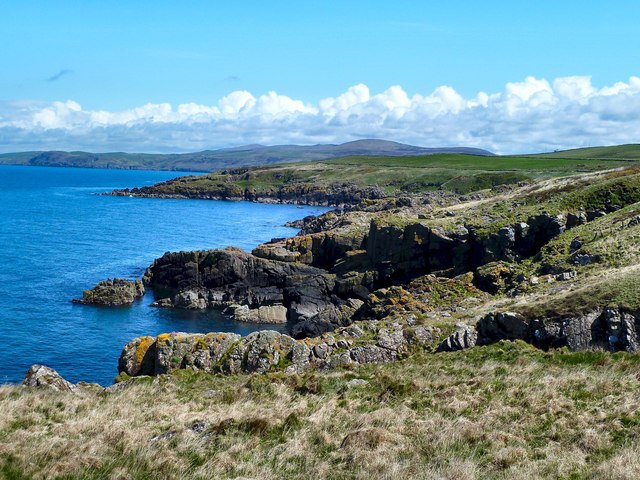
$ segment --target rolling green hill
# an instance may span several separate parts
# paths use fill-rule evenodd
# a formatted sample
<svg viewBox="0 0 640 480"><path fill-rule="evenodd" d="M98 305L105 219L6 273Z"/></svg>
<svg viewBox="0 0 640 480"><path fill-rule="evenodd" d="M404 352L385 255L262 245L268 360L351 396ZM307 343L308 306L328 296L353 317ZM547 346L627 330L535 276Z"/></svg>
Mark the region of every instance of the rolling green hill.
<svg viewBox="0 0 640 480"><path fill-rule="evenodd" d="M66 167L126 169L186 171L205 172L226 168L263 165L281 163L322 160L351 155L375 155L398 156L443 153L466 153L480 155L492 155L491 152L479 149L459 147L443 148L425 148L381 140L360 140L339 145L314 145L310 146L288 145L271 146L253 145L224 149L191 153L173 154L126 153L122 152L101 153L52 151L40 152L25 152L0 154L0 164Z"/></svg>
<svg viewBox="0 0 640 480"><path fill-rule="evenodd" d="M626 144L626 145L599 147L591 147L574 149L554 152L531 155L525 155L529 157L538 157L564 159L609 159L632 160L640 160L640 144Z"/></svg>

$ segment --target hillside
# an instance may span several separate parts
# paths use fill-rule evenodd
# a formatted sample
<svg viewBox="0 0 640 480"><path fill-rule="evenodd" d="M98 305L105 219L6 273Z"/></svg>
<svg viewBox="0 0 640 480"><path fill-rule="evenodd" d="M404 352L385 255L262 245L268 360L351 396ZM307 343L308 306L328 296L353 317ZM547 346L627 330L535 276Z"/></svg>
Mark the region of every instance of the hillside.
<svg viewBox="0 0 640 480"><path fill-rule="evenodd" d="M640 144L629 144L625 145L600 147L591 147L552 152L525 156L531 156L548 158L569 159L611 159L636 160L640 160Z"/></svg>
<svg viewBox="0 0 640 480"><path fill-rule="evenodd" d="M377 155L398 156L440 153L467 153L481 155L493 155L481 149L459 147L445 148L425 148L381 140L360 140L337 145L316 145L310 146L288 145L273 146L253 145L210 151L178 154L156 154L115 152L109 153L69 152L57 151L12 153L0 154L0 164L69 167L127 169L192 171L203 172L227 168L274 164L275 163L321 160L351 155Z"/></svg>
<svg viewBox="0 0 640 480"><path fill-rule="evenodd" d="M327 203L333 205L349 202L349 198L359 195L365 197L440 191L462 194L494 187L545 178L564 176L581 172L589 172L629 165L627 160L485 156L462 154L431 154L418 156L352 156L322 161L274 165L265 167L226 169L211 174L179 178L149 187L118 192L123 195L204 198L239 199L293 203Z"/></svg>
<svg viewBox="0 0 640 480"><path fill-rule="evenodd" d="M219 376L188 373L162 378L157 382L142 381L118 392L80 395L37 389L0 388L1 478L161 478L364 479L416 478L475 479L607 478L629 480L640 477L640 411L637 355L562 352L551 354L532 349L525 344L506 342L473 350L436 355L417 354L398 363L375 365L305 376L259 375Z"/></svg>

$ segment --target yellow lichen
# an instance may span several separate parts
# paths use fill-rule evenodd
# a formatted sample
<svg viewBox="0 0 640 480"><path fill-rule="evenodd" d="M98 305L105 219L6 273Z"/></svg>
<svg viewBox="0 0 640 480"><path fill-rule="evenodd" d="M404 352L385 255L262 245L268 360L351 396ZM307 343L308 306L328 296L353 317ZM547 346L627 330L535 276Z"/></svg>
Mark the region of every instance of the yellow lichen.
<svg viewBox="0 0 640 480"><path fill-rule="evenodd" d="M136 358L136 362L139 366L141 364L148 350L154 341L153 337L145 336L141 338L140 344L137 347L135 356Z"/></svg>

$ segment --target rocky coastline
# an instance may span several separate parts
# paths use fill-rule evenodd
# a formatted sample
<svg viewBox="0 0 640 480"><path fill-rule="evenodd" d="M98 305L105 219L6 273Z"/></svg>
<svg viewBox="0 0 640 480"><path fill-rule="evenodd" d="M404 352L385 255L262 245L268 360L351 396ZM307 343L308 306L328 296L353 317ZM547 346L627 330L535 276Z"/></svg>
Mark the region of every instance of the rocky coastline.
<svg viewBox="0 0 640 480"><path fill-rule="evenodd" d="M634 195L614 203L602 196L585 204L573 203L558 209L557 205L581 187L577 180L575 189L557 188L558 180L464 197L423 195L411 197L351 198L346 207L293 223L301 231L294 237L272 240L248 252L232 247L216 250L166 253L151 264L140 281L125 283L119 280L103 282L86 293L82 302L106 305L123 305L122 291L138 296L143 288L154 290L156 308L219 309L239 321L286 325L286 333L263 331L244 337L229 333L169 334L134 339L124 347L119 363L119 380L137 376L160 375L180 369L224 373L282 371L290 373L345 365L395 361L416 348L435 352L454 351L506 340L522 340L541 349L566 347L573 350L637 351L640 344L638 310L615 302L589 305L575 311L533 311L518 299L561 296L590 277L589 271L605 262L601 255L590 253L584 233L613 218L638 200ZM553 257L560 241L568 244L563 260ZM511 211L498 219L492 211L510 204ZM542 190L548 198L543 203L537 200ZM636 228L634 216L624 228ZM622 175L618 182L630 181Z"/></svg>

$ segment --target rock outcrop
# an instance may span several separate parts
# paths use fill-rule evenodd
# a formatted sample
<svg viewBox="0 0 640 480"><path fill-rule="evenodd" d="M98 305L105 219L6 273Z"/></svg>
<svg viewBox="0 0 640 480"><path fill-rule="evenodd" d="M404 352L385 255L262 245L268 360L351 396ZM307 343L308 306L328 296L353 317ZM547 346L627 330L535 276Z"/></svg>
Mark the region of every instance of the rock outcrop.
<svg viewBox="0 0 640 480"><path fill-rule="evenodd" d="M145 292L143 282L139 280L132 281L124 279L115 278L99 282L93 289L83 291L83 299L74 299L73 302L81 304L105 306L119 306L130 305L137 299L141 298Z"/></svg>
<svg viewBox="0 0 640 480"><path fill-rule="evenodd" d="M439 345L437 351L440 352L449 352L467 349L476 346L478 333L475 327L464 324L460 324L456 326L456 330Z"/></svg>
<svg viewBox="0 0 640 480"><path fill-rule="evenodd" d="M22 384L23 386L45 388L56 391L61 392L78 393L78 387L64 379L64 378L53 369L43 365L31 365L24 378Z"/></svg>
<svg viewBox="0 0 640 480"><path fill-rule="evenodd" d="M465 349L478 345L486 345L503 340L522 340L543 349L566 347L573 351L589 350L620 351L635 352L640 351L640 315L636 312L630 312L620 308L608 307L603 310L573 317L559 318L537 318L529 319L515 312L501 312L487 314L478 321L475 328L467 325L459 325L454 333L442 342L438 347L438 351L452 351Z"/></svg>
<svg viewBox="0 0 640 480"><path fill-rule="evenodd" d="M354 183L346 182L338 182L328 185L316 185L312 183L300 183L288 184L260 191L249 188L242 188L232 183L211 184L204 188L200 189L196 186L178 180L170 181L147 187L118 190L113 191L109 195L122 196L205 199L212 200L243 200L264 203L299 204L325 206L344 206L357 204L363 200L380 199L386 196L384 189L374 186L359 186ZM247 174L246 168L219 173L240 176Z"/></svg>
<svg viewBox="0 0 640 480"><path fill-rule="evenodd" d="M343 324L344 315L354 313L353 302L336 295L336 276L328 271L298 262L288 262L259 257L235 248L228 248L220 250L168 253L154 262L145 275L145 282L155 290L157 296L162 297L156 302L155 306L191 309L215 308L224 309L241 321L264 323L283 323L287 321L293 325L314 318L332 322L334 328Z"/></svg>
<svg viewBox="0 0 640 480"><path fill-rule="evenodd" d="M243 337L230 333L189 334L183 333L162 334L157 337L139 337L126 344L119 359L119 372L129 377L166 374L180 369L231 374L240 373L262 373L279 370L289 373L301 373L313 368L334 368L340 365L385 362L393 361L406 354L412 346L421 347L431 346L441 333L437 328L419 325L410 326L399 322L388 323L373 321L362 325L352 325L312 339L296 340L289 336L275 331L258 331Z"/></svg>

